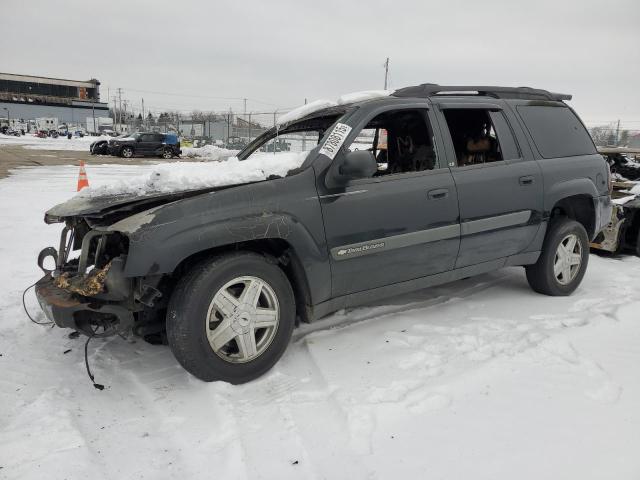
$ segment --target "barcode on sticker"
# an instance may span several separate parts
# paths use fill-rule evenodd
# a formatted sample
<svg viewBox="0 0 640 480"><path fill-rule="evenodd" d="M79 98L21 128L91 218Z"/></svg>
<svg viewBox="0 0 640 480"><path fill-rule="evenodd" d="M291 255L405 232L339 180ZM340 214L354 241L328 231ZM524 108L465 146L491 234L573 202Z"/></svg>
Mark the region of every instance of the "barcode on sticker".
<svg viewBox="0 0 640 480"><path fill-rule="evenodd" d="M338 123L329 135L327 139L322 147L319 152L319 153L327 156L331 159L333 159L343 144L347 136L352 128L346 124Z"/></svg>

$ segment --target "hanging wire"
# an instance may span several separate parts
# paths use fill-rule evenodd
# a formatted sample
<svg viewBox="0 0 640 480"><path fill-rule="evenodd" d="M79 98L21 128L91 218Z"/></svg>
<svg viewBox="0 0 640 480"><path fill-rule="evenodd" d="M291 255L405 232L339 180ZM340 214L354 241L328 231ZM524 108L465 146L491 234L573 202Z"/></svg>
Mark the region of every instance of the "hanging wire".
<svg viewBox="0 0 640 480"><path fill-rule="evenodd" d="M37 284L37 280L23 291L22 298L22 302L23 308L27 316L34 324L46 326L49 325L53 326L54 322L50 321L44 322L40 322L36 320L32 317L28 311L26 304L25 297L26 297L26 293Z"/></svg>

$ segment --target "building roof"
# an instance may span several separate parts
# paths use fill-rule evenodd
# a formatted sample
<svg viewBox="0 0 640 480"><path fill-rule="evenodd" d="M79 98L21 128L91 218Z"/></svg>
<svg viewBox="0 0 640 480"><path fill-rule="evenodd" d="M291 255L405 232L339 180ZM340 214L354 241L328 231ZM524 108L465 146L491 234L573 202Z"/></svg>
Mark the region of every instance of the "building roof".
<svg viewBox="0 0 640 480"><path fill-rule="evenodd" d="M29 75L25 75L6 73L0 73L0 80L6 80L22 82L31 82L35 83L59 85L71 86L89 88L95 88L101 83L96 79L92 79L84 81L46 77L42 77Z"/></svg>

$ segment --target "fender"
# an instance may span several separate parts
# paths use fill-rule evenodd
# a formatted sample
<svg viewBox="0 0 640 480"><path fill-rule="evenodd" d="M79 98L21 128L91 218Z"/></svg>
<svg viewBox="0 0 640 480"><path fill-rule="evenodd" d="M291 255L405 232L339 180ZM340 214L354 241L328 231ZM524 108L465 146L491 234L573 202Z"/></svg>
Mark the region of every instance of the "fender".
<svg viewBox="0 0 640 480"><path fill-rule="evenodd" d="M303 261L302 265L314 303L325 300L330 294L331 276L320 206L317 195L310 196L309 192L315 192L315 173L310 168L290 177L242 185L225 190L205 193L166 204L131 216L108 227L108 231L120 231L129 237L129 249L124 271L124 277L137 277L172 273L178 264L192 255L215 248L229 246L254 240L279 239L286 241Z"/></svg>
<svg viewBox="0 0 640 480"><path fill-rule="evenodd" d="M593 199L594 199L600 196L592 180L588 178L576 178L574 179L566 180L555 183L545 191L544 200L544 207L545 215L548 216L555 205L561 200L568 197L578 195L585 195Z"/></svg>

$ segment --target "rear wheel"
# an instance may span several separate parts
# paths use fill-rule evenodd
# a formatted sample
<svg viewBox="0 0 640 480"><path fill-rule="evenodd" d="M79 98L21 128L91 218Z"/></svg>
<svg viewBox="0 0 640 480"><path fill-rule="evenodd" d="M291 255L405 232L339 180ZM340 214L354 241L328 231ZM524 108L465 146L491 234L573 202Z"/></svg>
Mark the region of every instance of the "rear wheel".
<svg viewBox="0 0 640 480"><path fill-rule="evenodd" d="M121 149L121 156L125 158L129 158L133 157L134 152L133 148L129 146L126 146Z"/></svg>
<svg viewBox="0 0 640 480"><path fill-rule="evenodd" d="M542 251L536 264L525 267L528 282L534 291L551 296L561 296L571 294L581 282L587 269L589 254L589 242L587 232L581 224L573 220L564 218L551 221L544 243Z"/></svg>
<svg viewBox="0 0 640 480"><path fill-rule="evenodd" d="M178 283L171 298L167 313L167 338L174 355L182 366L195 376L205 381L221 380L236 384L247 382L260 376L272 367L284 352L289 342L295 322L295 301L291 287L285 274L278 266L263 256L252 252L215 257L198 265Z"/></svg>
<svg viewBox="0 0 640 480"><path fill-rule="evenodd" d="M173 157L173 153L170 148L165 148L162 153L162 158L166 159L170 159Z"/></svg>

